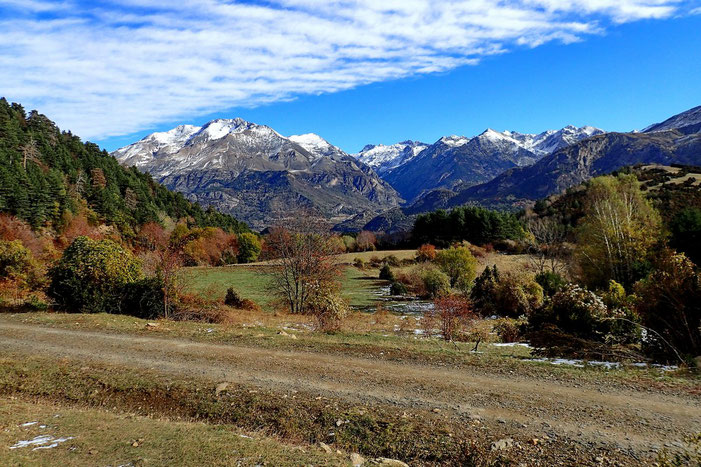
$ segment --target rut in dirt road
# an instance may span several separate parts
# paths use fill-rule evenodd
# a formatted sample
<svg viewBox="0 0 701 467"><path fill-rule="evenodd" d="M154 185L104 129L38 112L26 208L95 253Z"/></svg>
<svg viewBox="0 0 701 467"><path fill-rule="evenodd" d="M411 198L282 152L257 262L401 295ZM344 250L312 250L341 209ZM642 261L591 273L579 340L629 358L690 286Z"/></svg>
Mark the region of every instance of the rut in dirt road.
<svg viewBox="0 0 701 467"><path fill-rule="evenodd" d="M299 351L280 351L249 347L200 343L179 339L121 335L51 328L0 322L0 350L51 356L79 361L121 365L138 369L151 369L165 374L250 384L275 391L286 392L297 390L364 404L382 403L407 408L439 408L459 416L476 415L513 426L515 430L546 430L584 441L616 444L641 451L679 440L686 434L701 431L701 403L692 397L599 387L579 387L535 378L485 374L462 367L455 368Z"/></svg>

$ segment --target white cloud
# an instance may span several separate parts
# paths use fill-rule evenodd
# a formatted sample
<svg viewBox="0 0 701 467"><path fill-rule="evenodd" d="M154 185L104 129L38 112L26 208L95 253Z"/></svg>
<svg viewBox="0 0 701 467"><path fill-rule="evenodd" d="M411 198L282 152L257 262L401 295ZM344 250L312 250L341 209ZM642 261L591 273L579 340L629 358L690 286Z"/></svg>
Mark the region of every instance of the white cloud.
<svg viewBox="0 0 701 467"><path fill-rule="evenodd" d="M603 32L608 25L644 19L666 18L679 13L682 7L677 0L521 0L503 1L481 0L272 0L259 4L219 0L109 0L98 2L71 0L0 0L0 94L43 112L83 137L99 138L141 131L163 122L171 122L230 108L290 99L298 95L338 91L369 83L415 75L447 71L518 46L535 47L550 41L569 43Z"/></svg>

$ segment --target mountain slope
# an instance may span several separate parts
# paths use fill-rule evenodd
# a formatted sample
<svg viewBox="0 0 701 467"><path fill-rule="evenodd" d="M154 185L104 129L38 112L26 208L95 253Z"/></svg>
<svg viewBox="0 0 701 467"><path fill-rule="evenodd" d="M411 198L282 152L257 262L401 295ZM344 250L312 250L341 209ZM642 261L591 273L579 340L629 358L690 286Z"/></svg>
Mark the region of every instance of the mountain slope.
<svg viewBox="0 0 701 467"><path fill-rule="evenodd" d="M557 131L551 130L538 134L524 134L508 131L500 132L490 129L473 138L456 136L444 137L412 158L385 173L383 177L407 200L415 200L424 193L437 189L457 190L488 181L510 168L530 165L542 157L562 147L567 146L590 136L603 133L602 130L591 127L578 128L569 126Z"/></svg>
<svg viewBox="0 0 701 467"><path fill-rule="evenodd" d="M236 232L247 231L247 226L230 216L211 210L205 210L153 181L152 177L135 169L126 169L112 157L93 143L85 143L69 132L61 132L51 120L35 111L27 114L20 104L10 104L3 97L0 101L0 212L9 213L29 222L34 228L48 227L59 233L73 214L85 215L92 221L111 225L127 236L132 235L136 227L147 222L160 222L165 215L175 220L185 218L200 226L213 226ZM190 129L181 129L171 134L154 136L147 144L166 148Z"/></svg>
<svg viewBox="0 0 701 467"><path fill-rule="evenodd" d="M390 145L367 145L358 153L352 156L371 167L381 176L401 165L406 163L415 157L422 151L428 147L427 144L416 141L406 141Z"/></svg>
<svg viewBox="0 0 701 467"><path fill-rule="evenodd" d="M508 207L530 202L564 190L595 176L606 174L626 166L652 163L669 165L674 164L701 165L701 133L684 134L676 130L662 130L645 133L611 133L595 136L547 156L532 166L514 169L506 172L487 183L466 189L446 201L442 205L433 207L447 207L470 203L478 203L490 206Z"/></svg>
<svg viewBox="0 0 701 467"><path fill-rule="evenodd" d="M685 134L697 133L701 131L701 106L699 106L674 116L660 123L652 125L642 131L649 133L668 130L677 130Z"/></svg>
<svg viewBox="0 0 701 467"><path fill-rule="evenodd" d="M399 195L370 168L314 134L285 137L268 127L238 119L220 119L209 122L201 128L181 126L168 132L150 135L138 142L114 152L116 158L126 164L133 164L150 173L168 187L184 194L190 199L235 215L261 229L277 222L301 208L313 208L336 224L364 212L376 213L399 204Z"/></svg>

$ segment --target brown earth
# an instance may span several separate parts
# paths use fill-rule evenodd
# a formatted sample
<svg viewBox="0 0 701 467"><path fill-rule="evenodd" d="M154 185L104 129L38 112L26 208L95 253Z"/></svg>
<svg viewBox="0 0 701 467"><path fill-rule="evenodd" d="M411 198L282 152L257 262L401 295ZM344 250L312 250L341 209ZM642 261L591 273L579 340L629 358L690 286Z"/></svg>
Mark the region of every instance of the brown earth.
<svg viewBox="0 0 701 467"><path fill-rule="evenodd" d="M87 363L119 365L167 374L201 378L213 382L228 382L254 385L270 391L288 392L296 390L353 403L387 405L407 410L426 409L471 421L480 420L484 425L518 440L558 440L579 445L583 451L609 452L618 459L628 459L631 465L647 465L660 448L676 449L685 435L701 432L701 398L689 392L656 392L648 388L626 388L605 384L589 378L572 381L550 380L527 375L498 373L470 367L383 360L379 354L376 358L326 354L315 352L274 350L245 346L199 343L181 339L124 335L53 328L15 323L0 317L0 351L31 355L40 355Z"/></svg>

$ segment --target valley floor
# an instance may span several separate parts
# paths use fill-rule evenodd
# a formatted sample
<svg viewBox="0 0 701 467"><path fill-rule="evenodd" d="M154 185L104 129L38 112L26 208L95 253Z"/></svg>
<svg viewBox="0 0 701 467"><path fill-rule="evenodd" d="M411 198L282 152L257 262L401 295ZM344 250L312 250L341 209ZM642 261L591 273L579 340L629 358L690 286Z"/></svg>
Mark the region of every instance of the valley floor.
<svg viewBox="0 0 701 467"><path fill-rule="evenodd" d="M488 464L495 461L529 465L650 465L661 449L678 450L685 435L701 432L701 389L698 379L649 370L603 370L599 368L565 368L525 361L517 349L484 347L484 354L470 354L468 344L416 343L407 338L354 339L351 335L321 338L314 333L227 329L214 325L203 330L201 325L162 322L155 327L134 318L120 318L113 327L106 319L54 314L0 314L0 411L3 415L0 454L4 464L48 464L61 458L72 464L170 464L176 459L195 464L197 459L183 453L182 443L223 465L348 464L354 451L368 458L395 457L413 464ZM44 433L36 427L20 425L35 420L50 427L54 436L72 437L54 448L34 451L31 447L8 449L19 440L29 440ZM331 447L328 454L318 447L321 440Z"/></svg>

